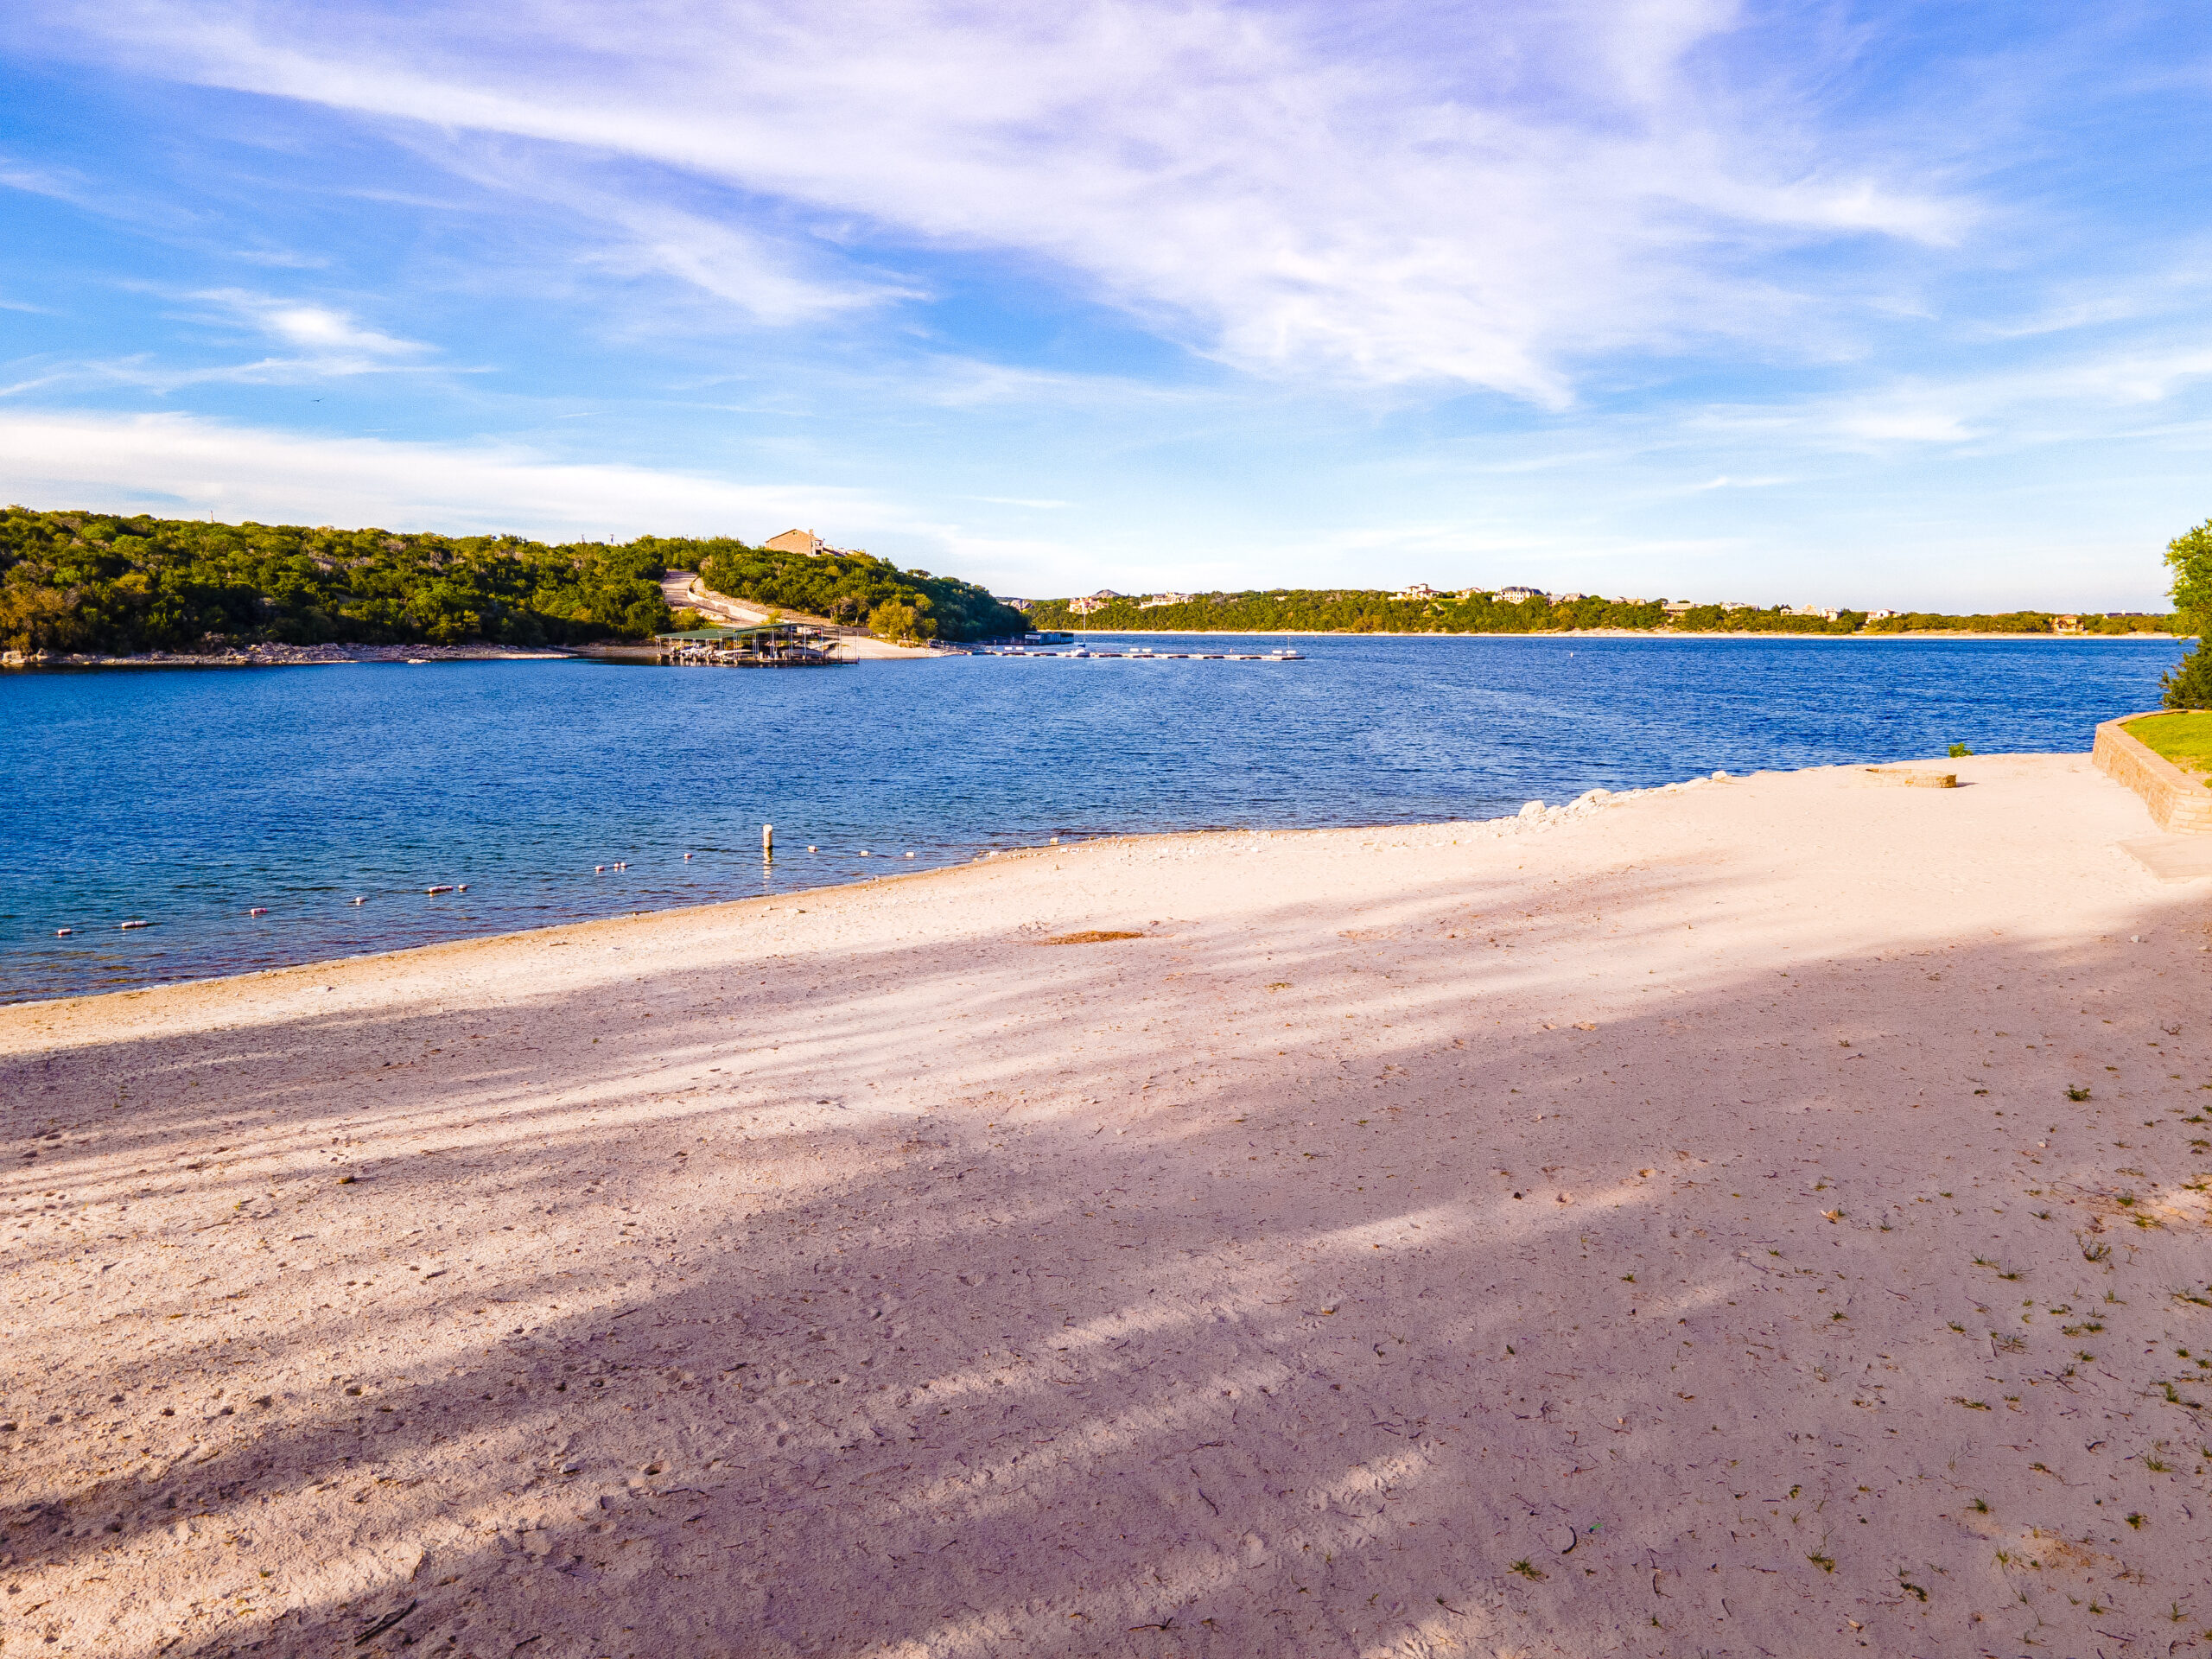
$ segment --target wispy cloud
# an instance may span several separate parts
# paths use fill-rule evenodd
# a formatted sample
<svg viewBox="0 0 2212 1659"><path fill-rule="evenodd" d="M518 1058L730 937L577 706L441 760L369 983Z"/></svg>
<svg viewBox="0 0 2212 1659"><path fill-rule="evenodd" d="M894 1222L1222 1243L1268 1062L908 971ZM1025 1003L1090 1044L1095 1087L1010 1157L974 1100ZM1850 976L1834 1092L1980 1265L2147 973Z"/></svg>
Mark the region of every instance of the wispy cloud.
<svg viewBox="0 0 2212 1659"><path fill-rule="evenodd" d="M86 411L0 413L0 495L8 499L148 510L213 512L220 518L467 531L511 531L553 537L631 536L645 532L766 535L810 513L863 531L901 520L871 493L795 485L747 486L673 470L571 461L512 444L437 444L311 436L177 415L119 416Z"/></svg>
<svg viewBox="0 0 2212 1659"><path fill-rule="evenodd" d="M1822 132L1808 95L1766 65L1732 74L1743 18L1724 0L1348 10L1106 0L1029 12L926 3L803 5L766 0L668 0L646 14L480 0L437 10L146 0L47 20L145 69L414 124L546 142L582 156L626 156L786 205L821 238L1014 254L1038 274L1244 371L1383 383L1469 383L1554 404L1570 398L1576 360L1594 352L1745 334L1777 342L1808 296L1745 269L1764 255L1856 239L1937 246L1962 234L1977 211L1957 190ZM764 316L801 317L820 308L816 290L766 276L752 234L642 206L632 215L636 251Z"/></svg>
<svg viewBox="0 0 2212 1659"><path fill-rule="evenodd" d="M353 366L380 365L418 358L431 349L423 343L398 338L360 324L349 312L331 306L234 289L200 291L190 297L217 308L274 340L310 354L317 362Z"/></svg>
<svg viewBox="0 0 2212 1659"><path fill-rule="evenodd" d="M1713 406L1681 423L1678 435L1728 434L1824 449L1872 453L1900 448L1960 447L2018 451L2098 435L2113 437L2212 378L2212 348L2190 342L2104 353L2076 352L2038 364L1936 376L1897 376L1847 391L1751 407Z"/></svg>
<svg viewBox="0 0 2212 1659"><path fill-rule="evenodd" d="M296 385L342 377L400 372L464 372L435 363L435 348L363 325L348 309L329 304L237 289L201 289L180 297L190 308L186 319L229 341L240 336L279 346L281 353L227 362L180 362L172 355L130 354L73 360L48 359L42 372L0 389L1 397L49 388L134 388L165 396L192 386Z"/></svg>

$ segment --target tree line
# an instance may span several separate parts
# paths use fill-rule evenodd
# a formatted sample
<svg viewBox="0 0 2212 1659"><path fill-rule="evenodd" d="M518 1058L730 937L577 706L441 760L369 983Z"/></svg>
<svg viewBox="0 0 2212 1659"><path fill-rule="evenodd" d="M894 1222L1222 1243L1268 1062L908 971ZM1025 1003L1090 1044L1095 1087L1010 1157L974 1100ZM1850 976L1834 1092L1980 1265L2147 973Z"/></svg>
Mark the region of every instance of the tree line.
<svg viewBox="0 0 2212 1659"><path fill-rule="evenodd" d="M1185 602L1148 607L1134 596L1107 600L1084 613L1068 599L1037 601L1027 613L1032 628L1185 632L1324 632L1412 633L1534 633L1598 628L1815 635L1943 631L2048 634L2055 630L2055 613L2037 611L1961 615L1910 612L1878 620L1861 611L1841 611L1834 617L1795 614L1789 607L1697 607L1671 617L1661 604L1588 597L1560 601L1541 595L1515 603L1486 593L1406 599L1385 590L1279 590L1198 594ZM2105 634L2189 632L2175 616L2082 617L2084 632Z"/></svg>
<svg viewBox="0 0 2212 1659"><path fill-rule="evenodd" d="M529 647L643 637L668 628L671 616L658 587L659 556L638 545L548 544L514 536L461 537L248 523L236 524L10 506L0 511L0 644L16 651L123 655L153 651L204 652L257 643L459 644L483 642Z"/></svg>

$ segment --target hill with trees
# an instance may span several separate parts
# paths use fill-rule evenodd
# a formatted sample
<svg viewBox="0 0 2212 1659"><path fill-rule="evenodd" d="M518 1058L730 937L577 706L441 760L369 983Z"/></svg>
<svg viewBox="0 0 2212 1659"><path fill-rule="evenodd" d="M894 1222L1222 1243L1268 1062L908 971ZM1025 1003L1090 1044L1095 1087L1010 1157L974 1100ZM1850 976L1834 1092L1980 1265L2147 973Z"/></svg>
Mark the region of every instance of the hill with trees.
<svg viewBox="0 0 2212 1659"><path fill-rule="evenodd" d="M676 566L678 549L694 550L706 587L728 596L855 625L865 624L883 637L969 640L1019 635L1032 625L1021 612L1002 605L981 586L917 569L904 570L887 561L860 552L793 553L721 541L682 543L648 538L632 545L652 548Z"/></svg>
<svg viewBox="0 0 2212 1659"><path fill-rule="evenodd" d="M658 580L667 569L702 569L710 586L732 595L853 622L870 621L895 637L963 639L1020 632L1026 620L975 585L854 554L812 558L767 552L728 538L640 537L626 544L548 543L511 536L458 537L366 529L230 524L12 506L0 510L0 648L25 652L127 655L148 652L211 652L257 644L566 645L648 637L674 624Z"/></svg>
<svg viewBox="0 0 2212 1659"><path fill-rule="evenodd" d="M0 644L16 651L114 654L219 650L250 644L499 644L529 646L642 637L670 626L657 556L636 546L552 545L512 536L466 537L254 524L231 524L11 506L0 511Z"/></svg>

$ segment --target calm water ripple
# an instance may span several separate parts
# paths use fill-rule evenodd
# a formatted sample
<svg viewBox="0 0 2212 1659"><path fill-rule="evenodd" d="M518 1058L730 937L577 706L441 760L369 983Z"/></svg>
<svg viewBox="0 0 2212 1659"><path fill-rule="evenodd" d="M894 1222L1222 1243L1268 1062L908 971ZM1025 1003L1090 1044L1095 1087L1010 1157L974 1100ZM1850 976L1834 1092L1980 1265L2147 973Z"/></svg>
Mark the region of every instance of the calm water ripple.
<svg viewBox="0 0 2212 1659"><path fill-rule="evenodd" d="M1980 751L2087 749L2098 721L2157 704L2157 679L2183 652L2173 641L1365 638L1300 639L1303 664L953 658L817 671L676 671L569 661L246 670L121 670L0 675L0 764L14 785L0 915L0 1000L10 1001L225 974L593 917L802 888L952 862L1046 837L1209 827L1291 827L1493 817L1601 785L1618 791L1700 774L1924 756L1961 741ZM777 825L777 859L760 860L761 823Z"/></svg>

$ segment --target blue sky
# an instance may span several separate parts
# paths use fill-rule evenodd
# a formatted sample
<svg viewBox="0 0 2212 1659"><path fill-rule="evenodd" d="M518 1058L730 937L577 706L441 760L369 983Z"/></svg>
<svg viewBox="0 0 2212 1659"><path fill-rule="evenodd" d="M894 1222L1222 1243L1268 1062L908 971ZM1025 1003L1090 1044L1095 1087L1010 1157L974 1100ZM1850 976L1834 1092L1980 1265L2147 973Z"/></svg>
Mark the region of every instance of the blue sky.
<svg viewBox="0 0 2212 1659"><path fill-rule="evenodd" d="M2163 607L2164 541L2212 512L2212 40L2201 4L1735 4L1704 0L1370 5L747 3L322 3L16 0L0 29L0 494L29 504L533 535L771 534L790 526L1009 591L1508 582L1656 597L1939 607Z"/></svg>

